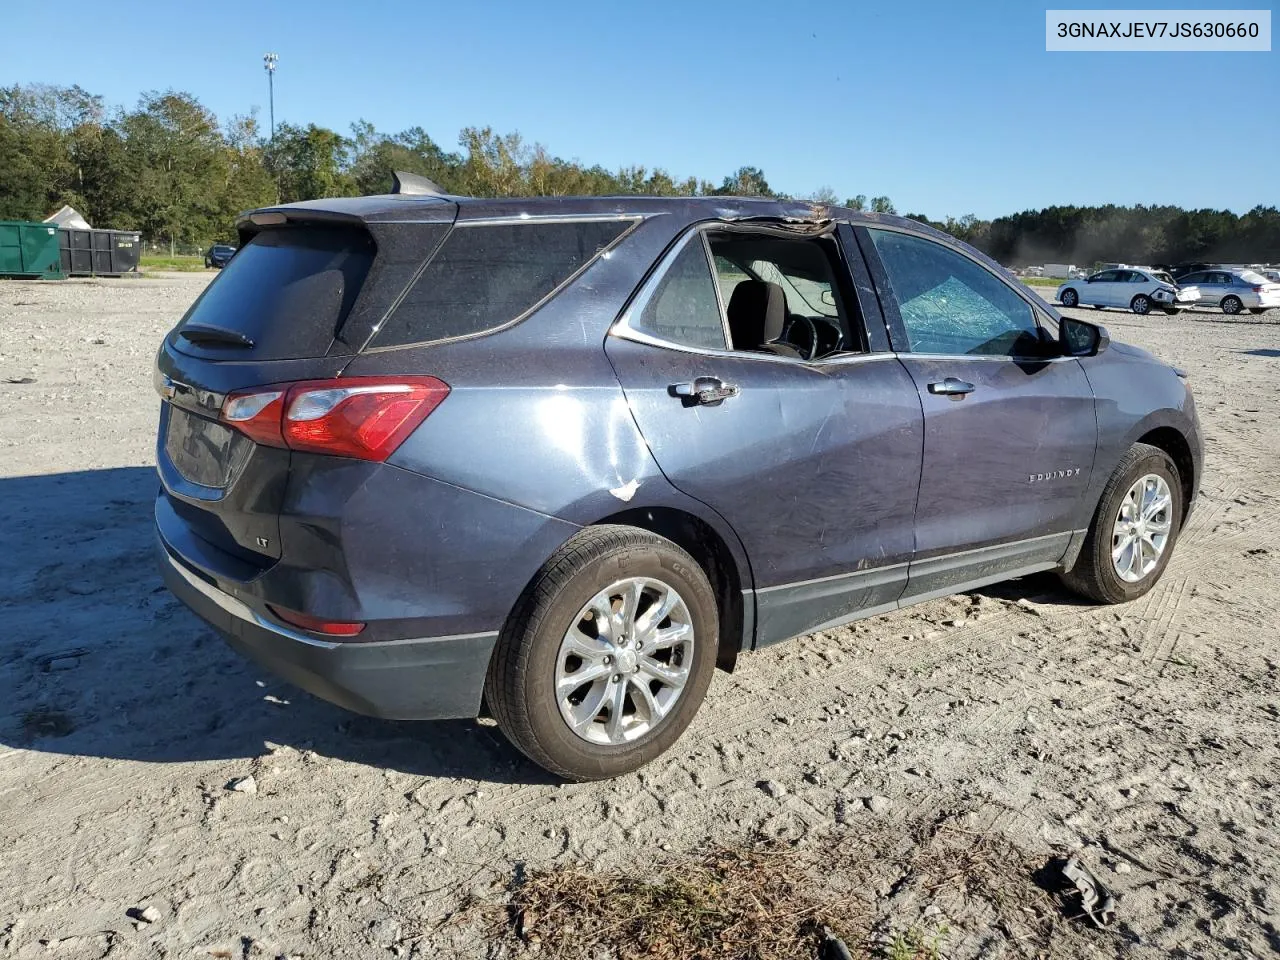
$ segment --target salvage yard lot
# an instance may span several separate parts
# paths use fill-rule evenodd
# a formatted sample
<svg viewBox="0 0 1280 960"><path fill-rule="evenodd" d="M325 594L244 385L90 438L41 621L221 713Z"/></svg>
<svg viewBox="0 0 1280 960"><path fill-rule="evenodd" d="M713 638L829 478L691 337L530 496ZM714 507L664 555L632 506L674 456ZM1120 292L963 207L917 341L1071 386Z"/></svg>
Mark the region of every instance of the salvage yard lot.
<svg viewBox="0 0 1280 960"><path fill-rule="evenodd" d="M1170 317L1087 310L1078 313L1189 371L1208 443L1201 501L1159 587L1128 607L1088 607L1039 577L938 601L742 657L734 675L719 674L689 733L650 768L611 783L557 786L509 747L491 724L393 724L358 718L301 693L241 660L159 586L150 533L156 410L150 370L158 340L209 280L204 273L135 281L0 284L0 826L0 956L63 956L491 956L505 922L504 897L518 877L575 869L646 879L766 837L808 872L819 900L842 897L856 949L937 944L943 956L1250 956L1280 951L1280 854L1275 796L1280 775L1280 393L1280 314L1236 319L1202 311ZM1103 931L1069 919L1031 879L1035 868L1074 848L1119 895L1117 925ZM536 903L524 900L526 932L554 947L554 930L537 931ZM229 780L252 775L257 792L228 791ZM154 923L131 921L128 911L153 906ZM537 883L580 892L559 874Z"/></svg>

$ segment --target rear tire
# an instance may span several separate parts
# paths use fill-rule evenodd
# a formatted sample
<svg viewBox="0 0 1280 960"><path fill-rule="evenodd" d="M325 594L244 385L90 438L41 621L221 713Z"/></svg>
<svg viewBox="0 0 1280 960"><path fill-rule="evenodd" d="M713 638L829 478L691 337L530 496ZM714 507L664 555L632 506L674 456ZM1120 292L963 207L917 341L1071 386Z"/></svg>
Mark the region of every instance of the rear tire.
<svg viewBox="0 0 1280 960"><path fill-rule="evenodd" d="M1228 296L1222 300L1220 305L1224 314L1233 315L1239 314L1243 307L1242 301L1238 297L1232 296Z"/></svg>
<svg viewBox="0 0 1280 960"><path fill-rule="evenodd" d="M1180 530L1183 494L1177 467L1167 453L1156 447L1140 443L1134 445L1120 461L1104 489L1080 554L1072 568L1060 577L1067 587L1097 602L1111 604L1131 601L1145 594L1157 583L1172 555ZM1120 561L1113 554L1124 542L1118 531L1125 521L1126 502L1138 482L1145 479L1162 481L1167 490L1168 504L1149 519L1153 528L1163 526L1168 530L1150 569L1129 572L1139 574L1136 579L1127 579L1118 572L1117 565L1126 557L1122 549Z"/></svg>
<svg viewBox="0 0 1280 960"><path fill-rule="evenodd" d="M1079 298L1077 292L1073 289L1069 288L1061 294L1060 301L1064 307L1073 308L1077 306L1079 302Z"/></svg>
<svg viewBox="0 0 1280 960"><path fill-rule="evenodd" d="M1141 315L1145 315L1149 313L1151 309L1151 299L1142 293L1134 297L1131 302L1131 310L1136 314Z"/></svg>
<svg viewBox="0 0 1280 960"><path fill-rule="evenodd" d="M561 778L577 781L605 779L632 772L664 753L686 729L704 698L716 665L719 630L716 596L702 568L687 552L663 537L631 526L603 525L584 529L562 546L544 565L515 606L500 635L486 679L485 699L504 734L527 757ZM664 601L663 589L675 595L680 623L674 613L649 626L644 615ZM667 669L681 685L647 678ZM675 632L686 638L662 648L660 637ZM638 584L629 619L627 589ZM586 678L575 688L568 685L580 670ZM613 703L620 703L615 724ZM592 608L611 612L599 617Z"/></svg>

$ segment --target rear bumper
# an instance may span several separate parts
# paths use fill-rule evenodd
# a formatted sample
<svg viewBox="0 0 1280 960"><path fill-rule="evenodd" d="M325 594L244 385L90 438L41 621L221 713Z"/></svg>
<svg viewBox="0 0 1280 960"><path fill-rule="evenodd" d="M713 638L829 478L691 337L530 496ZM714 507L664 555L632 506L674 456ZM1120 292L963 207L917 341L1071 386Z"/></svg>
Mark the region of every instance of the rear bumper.
<svg viewBox="0 0 1280 960"><path fill-rule="evenodd" d="M278 676L323 699L360 714L389 719L440 719L473 717L478 715L486 672L497 633L368 642L350 641L336 642L293 631L272 622L238 598L222 590L186 566L157 538L158 559L165 583L175 596L222 634L233 648Z"/></svg>

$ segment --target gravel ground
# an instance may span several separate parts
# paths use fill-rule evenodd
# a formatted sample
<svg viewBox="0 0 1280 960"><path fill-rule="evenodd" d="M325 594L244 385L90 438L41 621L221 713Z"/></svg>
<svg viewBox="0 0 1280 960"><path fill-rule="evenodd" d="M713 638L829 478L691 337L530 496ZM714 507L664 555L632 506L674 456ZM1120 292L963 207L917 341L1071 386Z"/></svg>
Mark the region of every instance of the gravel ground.
<svg viewBox="0 0 1280 960"><path fill-rule="evenodd" d="M1208 441L1202 500L1160 585L1138 603L1090 608L1059 590L1052 578L1032 578L818 634L741 659L734 675L718 675L698 719L673 751L642 772L611 783L553 785L485 723L394 724L356 718L280 683L239 658L161 588L150 556L155 408L150 362L160 337L207 281L200 274L127 281L0 284L0 611L0 956L40 956L491 956L474 925L447 920L470 895L494 902L523 871L579 864L645 874L657 860L761 835L814 842L836 834L885 869L869 890L885 929L932 929L946 957L1027 955L1016 934L961 897L938 906L910 877L892 872L918 824L952 818L1035 861L1075 848L1119 894L1119 921L1106 931L1074 923L1047 951L1060 956L1255 956L1280 952L1280 856L1275 805L1280 771L1280 612L1275 587L1280 570L1279 317L1081 315L1189 370ZM1028 883L1010 859L1011 884Z"/></svg>

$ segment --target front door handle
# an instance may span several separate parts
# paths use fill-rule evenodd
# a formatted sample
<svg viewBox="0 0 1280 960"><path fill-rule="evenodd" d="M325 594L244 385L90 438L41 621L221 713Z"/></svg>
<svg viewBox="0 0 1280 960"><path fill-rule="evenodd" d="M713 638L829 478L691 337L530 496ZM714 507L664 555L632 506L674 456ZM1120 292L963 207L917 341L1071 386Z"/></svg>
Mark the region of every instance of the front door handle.
<svg viewBox="0 0 1280 960"><path fill-rule="evenodd" d="M680 398L684 406L706 405L713 406L718 405L726 399L736 396L741 392L737 385L727 384L715 377L700 377L691 382L673 384L668 389L670 395Z"/></svg>
<svg viewBox="0 0 1280 960"><path fill-rule="evenodd" d="M936 381L928 383L928 389L930 393L938 395L947 395L959 400L975 390L974 384L950 376L941 381Z"/></svg>

